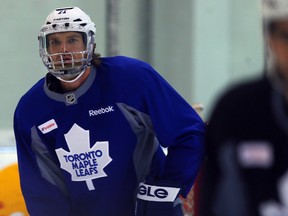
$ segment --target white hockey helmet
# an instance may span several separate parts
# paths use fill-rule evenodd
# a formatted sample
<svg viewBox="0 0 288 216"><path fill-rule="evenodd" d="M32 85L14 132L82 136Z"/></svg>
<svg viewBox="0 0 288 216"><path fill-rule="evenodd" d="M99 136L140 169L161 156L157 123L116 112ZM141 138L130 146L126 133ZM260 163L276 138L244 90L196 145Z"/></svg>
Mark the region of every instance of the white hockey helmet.
<svg viewBox="0 0 288 216"><path fill-rule="evenodd" d="M96 28L95 24L91 21L90 17L79 8L77 7L66 7L62 8L57 8L50 13L46 19L45 23L42 27L38 38L39 40L39 52L45 66L47 67L48 71L59 79L63 81L71 82L70 79L77 80L73 78L78 78L82 75L85 70L91 63L92 58L94 50ZM87 49L80 52L56 53L50 54L48 51L48 46L47 35L61 32L78 32L82 33L83 39ZM68 64L64 63L62 55L71 55L71 62ZM58 55L62 59L57 62L53 61L52 57ZM82 58L80 59L74 59L74 54L81 54Z"/></svg>

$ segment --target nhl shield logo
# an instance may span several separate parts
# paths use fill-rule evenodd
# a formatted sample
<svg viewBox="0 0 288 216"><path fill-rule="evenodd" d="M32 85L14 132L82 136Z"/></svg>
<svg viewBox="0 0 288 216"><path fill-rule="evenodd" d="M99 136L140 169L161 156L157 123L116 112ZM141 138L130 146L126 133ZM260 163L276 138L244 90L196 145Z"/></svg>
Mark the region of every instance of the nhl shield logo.
<svg viewBox="0 0 288 216"><path fill-rule="evenodd" d="M74 104L76 102L76 98L75 94L71 93L69 94L67 94L66 97L66 103L69 104Z"/></svg>

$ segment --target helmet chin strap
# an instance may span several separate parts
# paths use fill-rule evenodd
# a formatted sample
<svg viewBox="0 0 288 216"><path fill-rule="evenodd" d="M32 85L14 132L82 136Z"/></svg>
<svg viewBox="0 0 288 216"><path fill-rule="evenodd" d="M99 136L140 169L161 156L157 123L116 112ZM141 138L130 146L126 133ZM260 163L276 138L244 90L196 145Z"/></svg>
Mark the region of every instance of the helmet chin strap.
<svg viewBox="0 0 288 216"><path fill-rule="evenodd" d="M78 74L78 76L77 74L75 78L71 80L67 80L60 77L59 76L55 76L57 79L63 82L68 83L72 83L76 81L83 75L86 70L86 68L82 70L83 71Z"/></svg>

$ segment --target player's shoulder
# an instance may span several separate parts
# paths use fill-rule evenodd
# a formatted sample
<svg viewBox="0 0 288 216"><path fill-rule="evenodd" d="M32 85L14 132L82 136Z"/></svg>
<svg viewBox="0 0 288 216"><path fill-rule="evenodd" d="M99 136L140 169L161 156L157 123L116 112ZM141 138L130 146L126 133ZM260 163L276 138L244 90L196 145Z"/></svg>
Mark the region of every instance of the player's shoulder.
<svg viewBox="0 0 288 216"><path fill-rule="evenodd" d="M252 100L256 97L259 99L268 96L264 93L270 91L270 86L269 82L267 78L263 76L259 76L261 77L256 77L249 80L242 81L228 87L221 96L221 99L225 101L232 101L230 102L243 101Z"/></svg>
<svg viewBox="0 0 288 216"><path fill-rule="evenodd" d="M116 57L112 57L102 58L101 61L102 62L99 68L98 68L101 72L106 74L106 76L110 76L110 79L114 80L116 83L116 79L118 83L123 82L127 84L131 84L134 85L138 82L138 85L145 85L148 83L152 84L156 80L158 80L160 76L152 66L148 63L141 60L129 57L123 56L114 56Z"/></svg>
<svg viewBox="0 0 288 216"><path fill-rule="evenodd" d="M139 59L134 58L126 56L115 56L111 57L102 57L101 60L102 64L111 64L121 66L125 65L134 66L148 65L148 63L143 61Z"/></svg>
<svg viewBox="0 0 288 216"><path fill-rule="evenodd" d="M109 57L101 58L101 64L100 68L101 68L119 73L124 73L129 74L133 76L138 74L150 72L154 70L150 64L141 60L138 59L125 56L115 56L113 57Z"/></svg>
<svg viewBox="0 0 288 216"><path fill-rule="evenodd" d="M250 109L250 106L258 106L265 105L269 99L269 92L271 91L271 87L269 81L266 77L262 76L258 76L249 80L242 81L230 86L224 90L216 100L214 109L214 113L217 111L221 113L227 113L224 115L231 114L235 112L242 111Z"/></svg>
<svg viewBox="0 0 288 216"><path fill-rule="evenodd" d="M22 95L19 101L17 106L30 106L32 102L39 101L40 95L45 92L44 91L43 87L45 82L45 78L42 78L37 82L26 92Z"/></svg>

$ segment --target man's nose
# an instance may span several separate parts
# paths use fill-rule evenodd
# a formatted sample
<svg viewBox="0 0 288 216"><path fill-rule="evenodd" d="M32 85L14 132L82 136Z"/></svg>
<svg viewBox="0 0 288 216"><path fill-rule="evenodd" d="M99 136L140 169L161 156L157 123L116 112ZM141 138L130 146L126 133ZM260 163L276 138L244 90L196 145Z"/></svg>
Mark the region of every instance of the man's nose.
<svg viewBox="0 0 288 216"><path fill-rule="evenodd" d="M62 43L60 49L61 52L65 53L69 51L68 48L67 44L66 43Z"/></svg>

